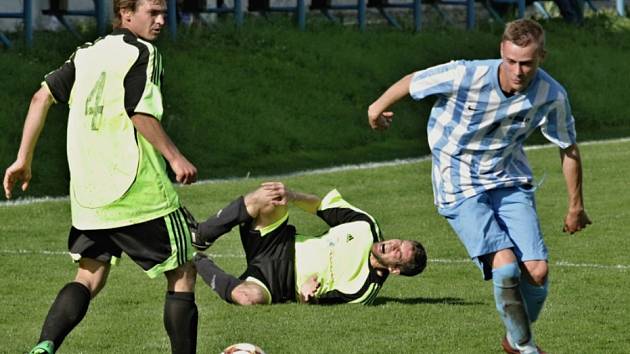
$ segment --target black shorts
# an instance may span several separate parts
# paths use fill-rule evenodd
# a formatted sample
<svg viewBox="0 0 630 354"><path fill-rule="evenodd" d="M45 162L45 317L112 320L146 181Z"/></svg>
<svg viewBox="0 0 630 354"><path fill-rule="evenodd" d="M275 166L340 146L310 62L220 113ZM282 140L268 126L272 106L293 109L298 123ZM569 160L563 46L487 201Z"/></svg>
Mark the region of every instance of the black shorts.
<svg viewBox="0 0 630 354"><path fill-rule="evenodd" d="M282 303L296 300L294 264L295 250L295 240L296 230L294 226L288 224L288 214L279 223L262 230L253 230L251 224L244 224L240 226L240 234L247 261L247 269L239 278L243 280L253 277L262 282L270 293L272 298L272 303Z"/></svg>
<svg viewBox="0 0 630 354"><path fill-rule="evenodd" d="M74 260L78 261L82 257L113 263L125 253L146 272L149 277L153 278L164 272L177 268L191 259L193 252L190 232L184 214L178 209L163 217L132 225L110 229L90 230L79 230L72 226L68 240L68 248Z"/></svg>

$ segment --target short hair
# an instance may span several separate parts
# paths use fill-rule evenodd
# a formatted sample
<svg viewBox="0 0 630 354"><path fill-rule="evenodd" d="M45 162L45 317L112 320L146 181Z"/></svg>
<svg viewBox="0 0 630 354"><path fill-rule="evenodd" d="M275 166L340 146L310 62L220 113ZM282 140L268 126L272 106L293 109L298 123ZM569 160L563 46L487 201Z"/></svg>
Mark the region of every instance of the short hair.
<svg viewBox="0 0 630 354"><path fill-rule="evenodd" d="M139 5L146 1L152 2L159 3L164 5L166 0L113 0L113 7L114 17L112 21L113 28L120 28L122 24L122 19L120 13L121 10L126 9L130 10L134 12L136 11Z"/></svg>
<svg viewBox="0 0 630 354"><path fill-rule="evenodd" d="M545 33L543 27L536 21L529 19L519 19L507 23L502 37L502 41L509 41L520 47L525 47L534 42L538 44L539 50L544 50L545 42Z"/></svg>
<svg viewBox="0 0 630 354"><path fill-rule="evenodd" d="M413 259L409 262L405 264L400 264L400 275L409 276L414 276L421 273L425 269L427 262L427 257L426 252L423 246L420 242L413 240L407 240L412 244L414 248L414 254Z"/></svg>

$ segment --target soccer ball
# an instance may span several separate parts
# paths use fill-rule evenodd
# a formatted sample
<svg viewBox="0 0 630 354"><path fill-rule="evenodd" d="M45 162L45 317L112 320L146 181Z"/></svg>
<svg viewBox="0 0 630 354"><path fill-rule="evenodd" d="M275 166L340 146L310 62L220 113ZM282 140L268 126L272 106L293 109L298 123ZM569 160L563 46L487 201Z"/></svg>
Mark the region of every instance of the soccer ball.
<svg viewBox="0 0 630 354"><path fill-rule="evenodd" d="M256 345L248 343L240 343L234 344L229 346L223 350L222 354L266 354L261 348Z"/></svg>

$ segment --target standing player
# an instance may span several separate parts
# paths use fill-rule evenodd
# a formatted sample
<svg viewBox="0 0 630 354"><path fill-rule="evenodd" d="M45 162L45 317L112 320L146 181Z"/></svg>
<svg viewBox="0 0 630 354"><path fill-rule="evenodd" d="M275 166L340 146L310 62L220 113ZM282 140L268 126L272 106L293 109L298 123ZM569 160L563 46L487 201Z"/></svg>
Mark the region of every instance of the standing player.
<svg viewBox="0 0 630 354"><path fill-rule="evenodd" d="M507 24L500 44L501 60L455 61L410 74L396 83L369 107L368 118L372 129L388 129L394 115L386 109L407 94L418 100L428 96L436 96L437 100L432 109L427 128L433 166L432 179L436 206L458 235L472 259L478 263L486 280L493 279L496 307L508 333L501 344L507 353L538 353L530 325L537 319L548 292L547 250L541 233L534 200L533 176L523 149L524 140L539 126L546 138L560 147L561 162L569 197L569 207L564 222L564 231L574 233L591 223L585 211L582 196L582 182L581 161L568 97L561 85L539 67L545 55L543 28L532 20L517 20Z"/></svg>
<svg viewBox="0 0 630 354"><path fill-rule="evenodd" d="M266 182L259 188L243 197L238 198L206 221L197 225L192 221L195 244L205 249L219 237L238 225L248 267L239 279L224 272L209 259L202 255L195 256L195 263L199 275L226 301L242 305L280 303L290 301L317 304L331 304L346 303L371 304L375 298L389 274L412 276L421 273L426 265L426 254L420 242L409 240L383 240L379 226L370 215L346 202L336 190L331 191L321 200L317 196L288 190L281 182ZM300 235L293 226L288 223L288 201L304 210L318 216L330 226L329 230L317 237Z"/></svg>
<svg viewBox="0 0 630 354"><path fill-rule="evenodd" d="M31 163L36 143L44 125L48 110L53 101L69 104L67 152L71 178L70 187L72 222L68 243L71 255L79 264L75 279L62 288L49 311L43 326L38 344L30 353L54 353L69 333L84 317L91 299L96 296L105 284L113 260L125 252L152 278L164 273L168 282L164 310L164 324L170 339L173 353L194 353L196 346L197 309L194 299L195 272L190 260L192 256L191 238L175 191L166 174L164 156L175 173L178 182L189 184L196 180L196 168L181 154L162 128L160 121L163 111L161 91L162 65L160 54L149 41L157 37L164 23L165 4L163 0L114 0L115 24L113 33L93 43L88 43L78 49L63 66L47 75L41 87L33 96L26 119L17 159L6 171L3 182L6 197L10 199L13 186L19 182L25 191L31 178Z"/></svg>

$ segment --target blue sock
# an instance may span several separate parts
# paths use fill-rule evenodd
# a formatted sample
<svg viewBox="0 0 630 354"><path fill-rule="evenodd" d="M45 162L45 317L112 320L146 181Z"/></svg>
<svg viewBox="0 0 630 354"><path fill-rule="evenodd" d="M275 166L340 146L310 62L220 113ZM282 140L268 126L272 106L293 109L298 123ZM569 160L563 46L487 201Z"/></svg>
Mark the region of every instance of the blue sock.
<svg viewBox="0 0 630 354"><path fill-rule="evenodd" d="M541 311L547 296L548 292L548 287L549 281L547 278L542 286L534 285L530 283L522 276L520 286L521 293L525 302L530 321L532 322L536 321Z"/></svg>
<svg viewBox="0 0 630 354"><path fill-rule="evenodd" d="M494 292L496 307L511 339L518 344L526 344L531 338L530 323L521 292L519 287L521 272L517 263L511 263L492 270L493 278Z"/></svg>

